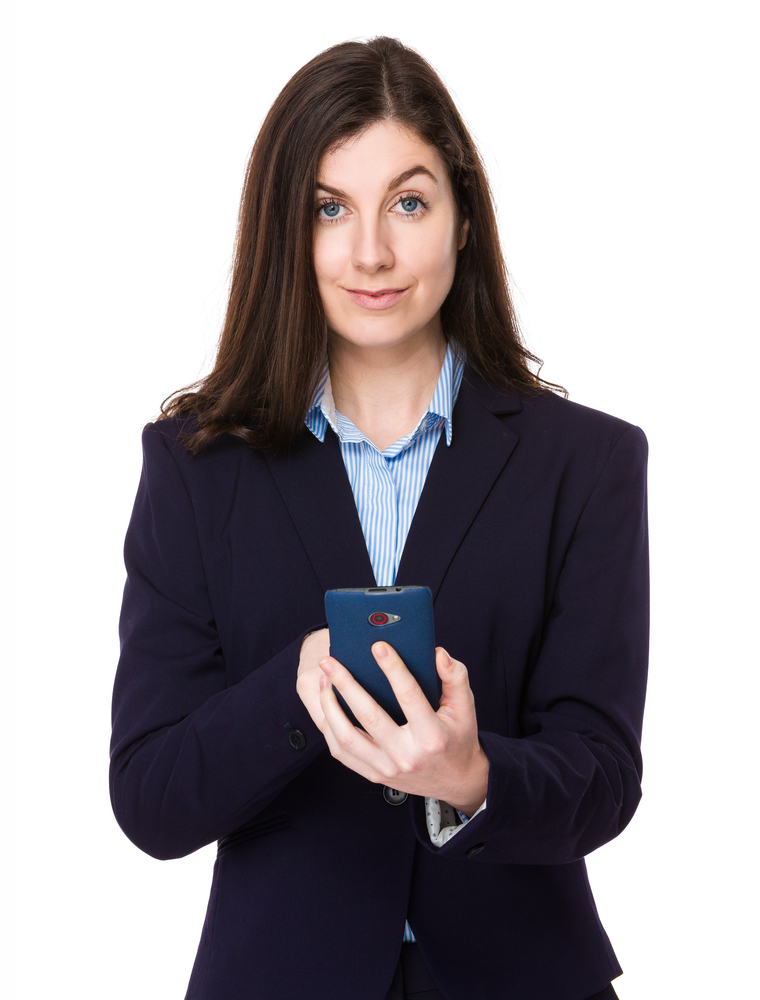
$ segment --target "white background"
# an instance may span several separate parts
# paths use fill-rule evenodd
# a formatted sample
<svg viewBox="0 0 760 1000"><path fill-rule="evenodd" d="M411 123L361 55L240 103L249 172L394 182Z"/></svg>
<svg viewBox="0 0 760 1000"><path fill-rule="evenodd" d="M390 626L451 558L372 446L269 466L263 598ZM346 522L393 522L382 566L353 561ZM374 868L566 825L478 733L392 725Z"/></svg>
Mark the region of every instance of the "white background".
<svg viewBox="0 0 760 1000"><path fill-rule="evenodd" d="M568 387L572 398L642 425L649 438L653 606L651 684L644 738L644 799L629 830L588 860L598 907L626 974L615 983L622 1000L744 998L756 989L753 869L757 849L756 798L757 655L752 627L757 494L755 449L758 235L757 36L750 3L658 2L418 2L287 4L137 0L129 3L29 0L17 8L16 397L2 393L16 425L4 448L15 447L17 570L4 576L14 598L18 653L4 688L17 687L17 726L2 733L17 763L18 998L182 999L200 933L211 875L213 846L181 861L158 862L141 853L121 834L110 811L107 788L110 694L118 651L116 629L123 577L121 546L140 470L140 432L164 397L209 369L223 311L241 181L249 148L271 101L294 71L320 50L338 41L391 33L422 51L447 81L482 150L495 189L505 250L528 345L546 361L543 375Z"/></svg>

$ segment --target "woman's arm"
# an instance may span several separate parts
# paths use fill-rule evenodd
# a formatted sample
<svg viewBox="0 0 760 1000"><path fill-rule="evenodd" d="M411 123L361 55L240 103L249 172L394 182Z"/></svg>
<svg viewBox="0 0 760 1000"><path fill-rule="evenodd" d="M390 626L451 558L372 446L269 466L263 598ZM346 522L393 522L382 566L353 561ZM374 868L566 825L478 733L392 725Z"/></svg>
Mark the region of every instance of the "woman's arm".
<svg viewBox="0 0 760 1000"><path fill-rule="evenodd" d="M127 575L120 626L121 654L114 687L110 779L111 798L116 818L127 836L141 849L158 858L182 857L229 833L258 813L325 748L324 738L311 719L295 688L304 630L287 647L236 684L227 688L225 663L209 597L190 497L164 435L152 424L143 434L144 464L125 544ZM311 657L317 659L322 647L312 639L308 645Z"/></svg>
<svg viewBox="0 0 760 1000"><path fill-rule="evenodd" d="M629 822L640 800L641 758L640 741L648 661L649 588L646 501L646 438L639 428L631 427L617 440L580 517L566 555L546 624L539 654L525 690L522 709L524 738L511 738L481 731L478 738L490 762L486 809L439 850L450 857L473 858L484 862L527 864L560 864L581 858L618 835ZM420 842L432 851L421 801L414 801L414 824Z"/></svg>

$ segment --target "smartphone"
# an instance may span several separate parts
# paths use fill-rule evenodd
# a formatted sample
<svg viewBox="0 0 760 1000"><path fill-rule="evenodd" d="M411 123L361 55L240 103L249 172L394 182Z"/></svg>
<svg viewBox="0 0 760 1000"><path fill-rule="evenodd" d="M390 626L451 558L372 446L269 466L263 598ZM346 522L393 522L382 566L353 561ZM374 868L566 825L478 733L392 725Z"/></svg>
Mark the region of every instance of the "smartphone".
<svg viewBox="0 0 760 1000"><path fill-rule="evenodd" d="M343 664L398 725L404 725L407 721L385 675L372 654L371 647L377 641L387 642L397 652L419 684L434 710L438 711L441 689L435 663L435 645L432 594L427 586L389 586L385 587L353 588L328 590L325 595L325 606L330 635L330 655ZM336 688L339 701L350 720L361 727Z"/></svg>

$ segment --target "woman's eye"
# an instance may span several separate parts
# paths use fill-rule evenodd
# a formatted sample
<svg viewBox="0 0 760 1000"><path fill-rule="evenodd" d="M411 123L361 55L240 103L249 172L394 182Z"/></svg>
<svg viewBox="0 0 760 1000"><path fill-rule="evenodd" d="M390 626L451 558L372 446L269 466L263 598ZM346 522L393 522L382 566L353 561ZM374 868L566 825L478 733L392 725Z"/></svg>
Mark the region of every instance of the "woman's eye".
<svg viewBox="0 0 760 1000"><path fill-rule="evenodd" d="M393 208L394 213L403 217L415 219L420 217L427 211L427 203L419 196L408 194L400 198L394 203Z"/></svg>
<svg viewBox="0 0 760 1000"><path fill-rule="evenodd" d="M334 219L338 217L343 206L338 203L328 203L320 206L318 214L323 218L330 219Z"/></svg>
<svg viewBox="0 0 760 1000"><path fill-rule="evenodd" d="M404 212L409 213L415 212L421 204L419 200L415 198L408 197L401 200L398 204L400 205Z"/></svg>

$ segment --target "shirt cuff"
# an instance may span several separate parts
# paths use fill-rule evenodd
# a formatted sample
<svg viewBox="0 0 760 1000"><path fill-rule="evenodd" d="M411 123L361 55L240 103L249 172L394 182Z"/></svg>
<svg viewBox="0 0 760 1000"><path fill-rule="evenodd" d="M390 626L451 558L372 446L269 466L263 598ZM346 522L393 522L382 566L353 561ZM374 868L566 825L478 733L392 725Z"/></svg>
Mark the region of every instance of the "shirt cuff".
<svg viewBox="0 0 760 1000"><path fill-rule="evenodd" d="M436 847L441 847L474 818L486 808L487 798L469 818L444 801L426 797L425 802L426 824L431 841Z"/></svg>

